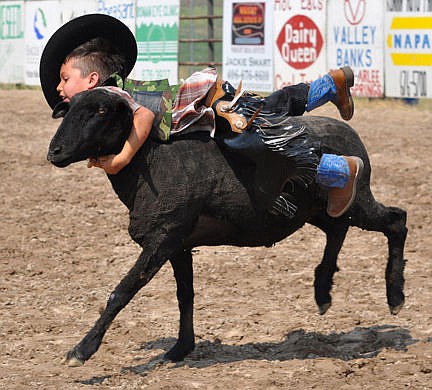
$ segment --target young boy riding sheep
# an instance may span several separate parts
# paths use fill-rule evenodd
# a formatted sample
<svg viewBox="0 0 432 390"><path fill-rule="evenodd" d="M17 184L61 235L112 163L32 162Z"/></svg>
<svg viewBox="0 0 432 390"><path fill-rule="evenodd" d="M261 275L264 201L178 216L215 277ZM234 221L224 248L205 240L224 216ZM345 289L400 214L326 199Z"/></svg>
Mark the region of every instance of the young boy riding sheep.
<svg viewBox="0 0 432 390"><path fill-rule="evenodd" d="M127 91L117 86L113 75L117 74L124 81L131 71L135 63L137 55L136 41L128 27L115 18L101 14L90 14L72 20L59 28L49 40L42 55L40 67L41 86L48 103L53 109L58 102L68 102L78 93L96 88L104 88L125 98L133 112L133 125L129 136L119 154L106 156L95 156L89 160L88 167L99 167L109 174L116 174L128 164L149 136L159 114L153 107L147 107L136 102ZM264 113L288 116L297 116L314 109L330 101L336 105L343 119L348 120L353 116L354 106L350 91L354 83L354 74L348 66L331 72L309 84L303 83L286 87L275 92L264 98L256 96L252 106L257 105L251 118L246 117L242 131L253 124L256 115ZM214 127L219 115L231 122L231 112L220 110L220 101L232 108L238 100L242 98L242 92L236 91L232 94L227 93L232 87L229 83L220 81L215 69L209 68L192 75L180 86L172 110L172 132L179 133L195 124L205 123L212 134L219 129ZM356 192L356 184L364 165L360 158L353 156L339 156L331 154L322 154L316 170L316 182L328 191L327 213L332 217L338 217L344 214L353 202Z"/></svg>

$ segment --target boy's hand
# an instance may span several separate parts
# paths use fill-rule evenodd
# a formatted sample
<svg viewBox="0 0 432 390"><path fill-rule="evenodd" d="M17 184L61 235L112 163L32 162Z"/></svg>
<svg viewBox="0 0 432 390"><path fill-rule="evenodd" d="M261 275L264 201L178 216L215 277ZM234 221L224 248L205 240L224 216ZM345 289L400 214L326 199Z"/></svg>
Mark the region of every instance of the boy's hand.
<svg viewBox="0 0 432 390"><path fill-rule="evenodd" d="M88 168L94 167L98 167L104 170L108 174L114 175L116 174L127 165L127 162L122 159L121 155L117 155L111 154L113 155L102 156L97 159L90 158L87 165Z"/></svg>

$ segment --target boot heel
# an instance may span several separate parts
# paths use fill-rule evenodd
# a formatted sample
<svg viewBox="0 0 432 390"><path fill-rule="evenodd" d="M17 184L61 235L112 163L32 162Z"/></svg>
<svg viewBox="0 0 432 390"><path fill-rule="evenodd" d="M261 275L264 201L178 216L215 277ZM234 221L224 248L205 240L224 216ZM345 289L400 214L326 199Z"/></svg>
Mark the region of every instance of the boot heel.
<svg viewBox="0 0 432 390"><path fill-rule="evenodd" d="M354 83L354 74L352 68L348 66L346 66L341 68L345 76L347 85L349 88L353 87Z"/></svg>

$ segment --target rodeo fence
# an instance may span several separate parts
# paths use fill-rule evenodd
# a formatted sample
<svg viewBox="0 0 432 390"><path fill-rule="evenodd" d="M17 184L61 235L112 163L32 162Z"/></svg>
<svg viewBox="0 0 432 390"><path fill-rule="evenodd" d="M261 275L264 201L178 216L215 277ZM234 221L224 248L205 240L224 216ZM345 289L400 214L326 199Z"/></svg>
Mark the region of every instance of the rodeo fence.
<svg viewBox="0 0 432 390"><path fill-rule="evenodd" d="M246 88L262 92L268 92L286 85L310 81L332 69L349 64L354 69L356 78L354 96L375 97L432 98L432 0L265 0L260 1L232 0L159 0L151 4L146 0L0 0L0 83L13 84L39 85L38 67L41 53L48 39L57 28L71 19L84 14L97 12L111 15L123 21L135 35L138 47L138 59L130 77L145 80L168 78L174 85L195 70L209 65L217 67L223 77L235 85L241 80Z"/></svg>
<svg viewBox="0 0 432 390"><path fill-rule="evenodd" d="M213 66L221 69L222 63L222 0L207 0L207 7L202 6L203 1L195 1L191 0L181 2L180 13L179 50L179 73L181 78L185 78L194 71L205 66Z"/></svg>

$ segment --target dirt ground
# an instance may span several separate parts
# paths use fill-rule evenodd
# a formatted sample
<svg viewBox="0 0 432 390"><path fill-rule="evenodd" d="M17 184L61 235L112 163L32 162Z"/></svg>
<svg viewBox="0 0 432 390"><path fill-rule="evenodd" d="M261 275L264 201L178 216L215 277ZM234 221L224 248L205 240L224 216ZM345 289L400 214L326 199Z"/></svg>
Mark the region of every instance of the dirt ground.
<svg viewBox="0 0 432 390"><path fill-rule="evenodd" d="M391 316L386 303L384 274L387 257L387 242L382 234L351 229L341 253L333 291L333 305L326 315L319 316L313 298L313 273L322 256L325 236L310 225L271 248L201 247L194 256L195 284L195 325L198 347L185 361L177 364L161 362L161 355L173 345L178 329L178 312L172 271L168 263L119 315L109 330L99 351L83 367L71 368L62 364L63 354L78 342L93 324L110 293L138 256L140 249L128 238L128 212L116 197L102 170L87 169L84 162L60 170L46 162L47 146L60 121L50 119L50 111L40 91L4 91L0 92L0 243L0 352L0 389L385 389L432 389L432 270L431 263L432 105L424 102L417 106L408 106L394 100L358 100L352 125L360 134L370 154L372 165L372 189L378 201L407 209L409 231L406 246L406 304L398 316ZM338 117L335 108L329 105L314 113Z"/></svg>

